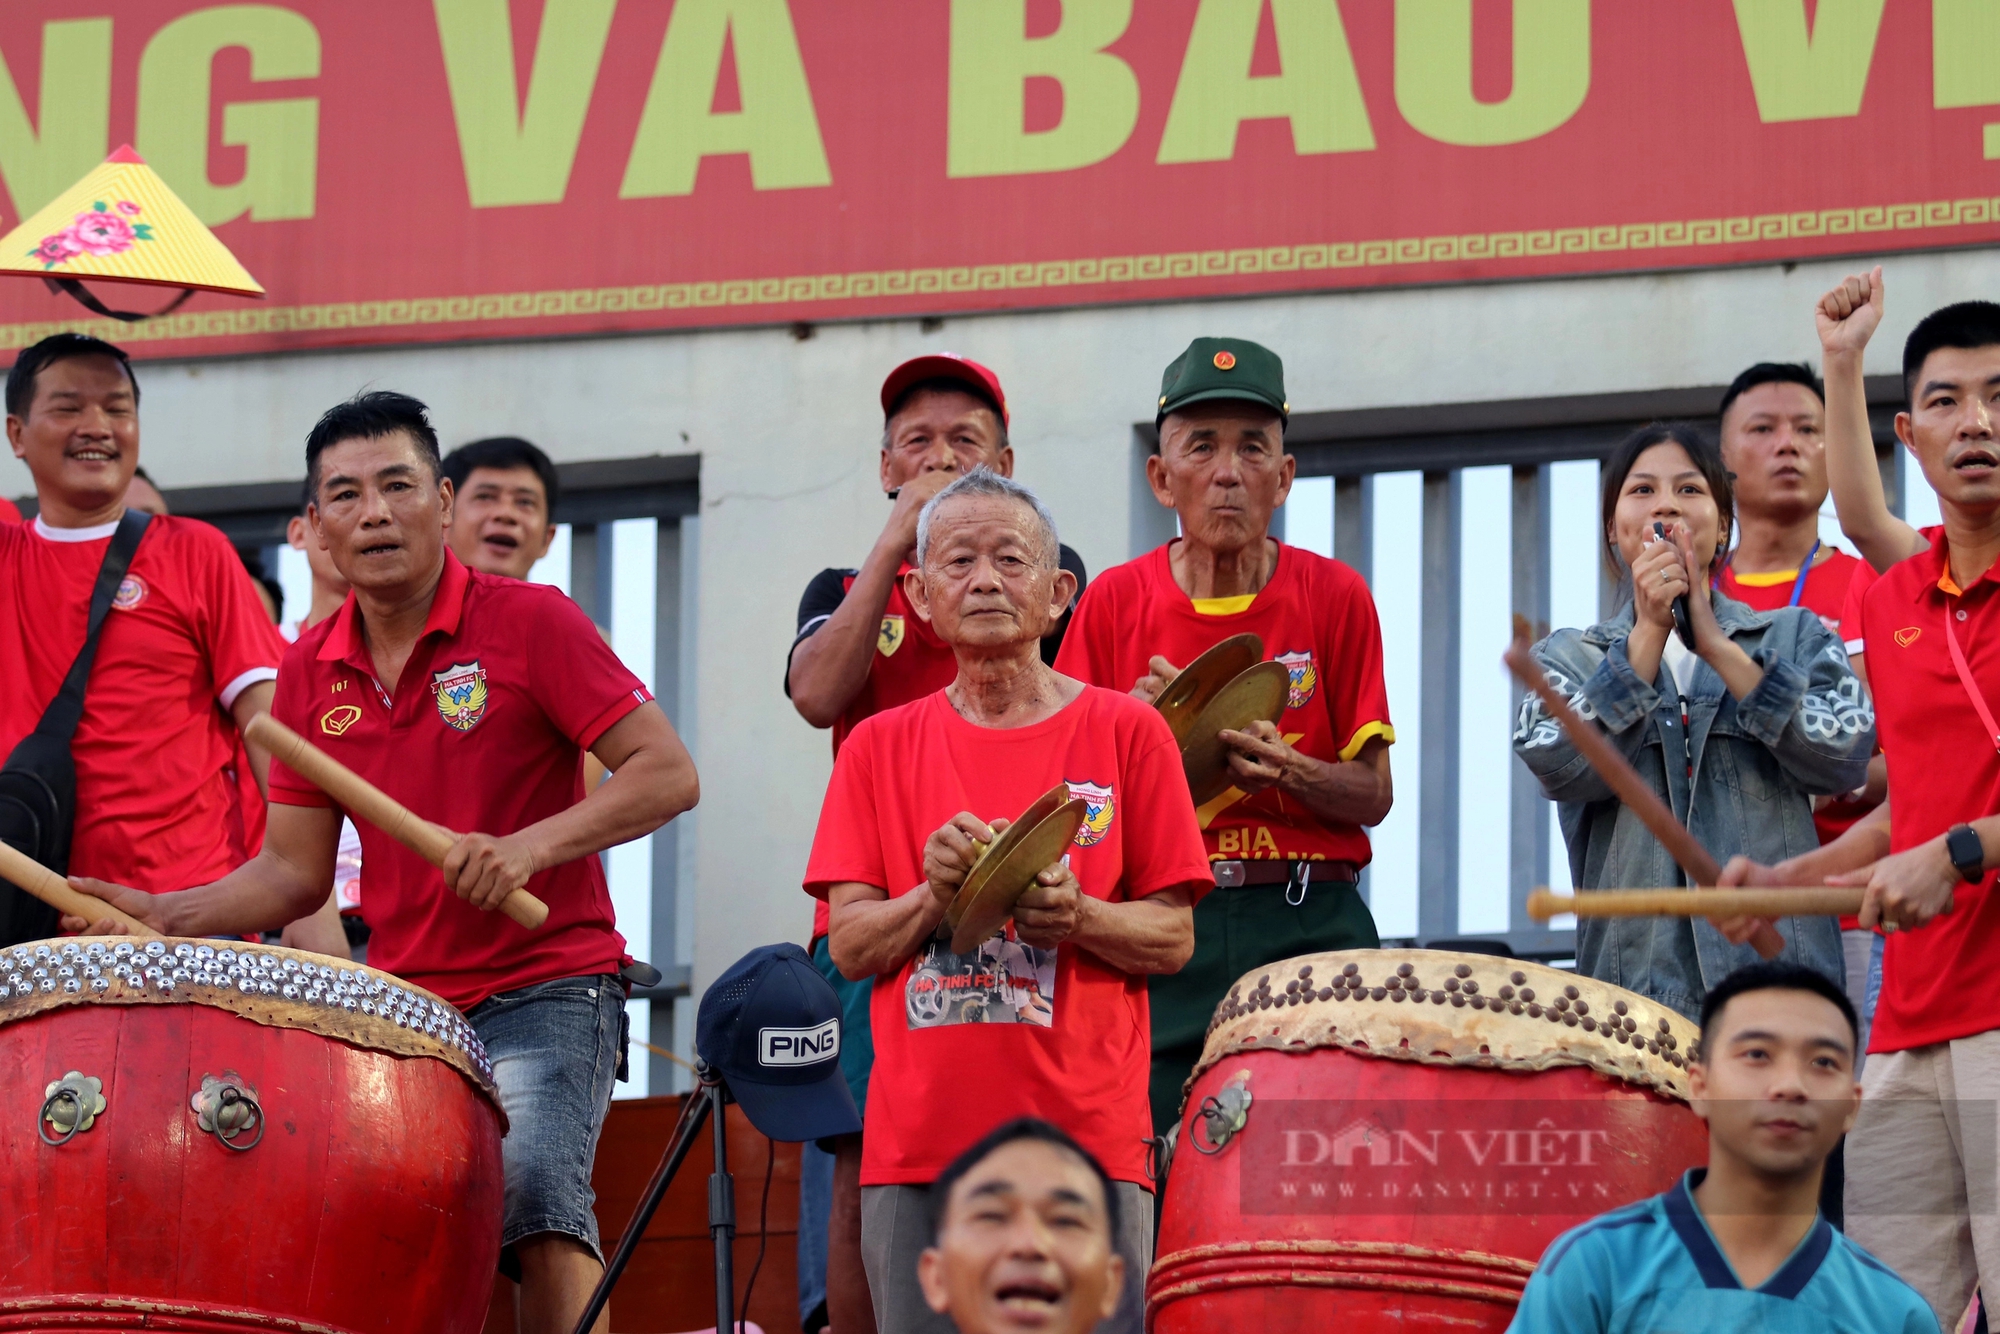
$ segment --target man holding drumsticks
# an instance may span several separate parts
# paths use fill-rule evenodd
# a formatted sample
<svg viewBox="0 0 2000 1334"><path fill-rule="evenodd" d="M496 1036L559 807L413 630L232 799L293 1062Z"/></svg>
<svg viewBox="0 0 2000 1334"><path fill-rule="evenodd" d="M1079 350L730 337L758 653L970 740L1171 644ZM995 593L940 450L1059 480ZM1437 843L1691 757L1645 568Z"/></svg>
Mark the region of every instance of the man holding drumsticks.
<svg viewBox="0 0 2000 1334"><path fill-rule="evenodd" d="M618 1060L624 996L618 972L628 960L596 853L653 831L695 804L699 790L692 762L665 716L561 591L468 571L446 547L453 498L424 405L403 395L376 391L330 409L306 441L310 526L353 591L337 615L306 630L284 659L273 716L421 815L462 833L439 871L374 827L362 826L374 964L441 995L466 1012L488 1049L511 1130L505 1141L506 1210L501 1267L521 1282L518 1327L526 1334L562 1334L578 1318L602 1270L588 1175ZM341 815L317 789L274 760L265 850L240 870L201 888L153 897L88 880L75 883L170 936L269 929L324 901L332 882ZM547 923L532 934L489 911L524 887L550 907ZM585 749L616 774L585 797L580 780Z"/></svg>
<svg viewBox="0 0 2000 1334"><path fill-rule="evenodd" d="M1844 529L1882 574L1858 601L1889 779L1889 801L1832 845L1768 868L1733 861L1721 877L1723 884L1866 886L1860 922L1887 932L1881 993L1862 1081L1866 1100L1847 1147L1846 1229L1920 1291L1945 1327L1958 1319L1974 1289L2000 1292L2000 1151L1991 1110L2000 1092L2000 974L1992 966L2000 903L1992 870L2000 859L2000 757L1991 720L2000 696L2000 354L2000 305L1972 301L1943 308L1920 320L1905 342L1902 368L1907 403L1894 428L1937 496L1944 524L1919 532L1891 514L1882 500L1863 394L1862 354L1883 313L1881 270L1848 279L1823 299L1817 312L1827 375L1829 474Z"/></svg>
<svg viewBox="0 0 2000 1334"><path fill-rule="evenodd" d="M162 516L150 520L105 616L76 731L67 744L78 774L69 867L82 874L117 877L149 892L177 891L222 875L249 857L237 795L240 729L269 707L284 647L240 560L220 531L199 521ZM139 386L125 353L110 343L66 332L22 350L6 378L7 434L14 453L33 474L39 511L32 524L0 524L0 730L0 757L36 730L84 641L93 585L128 506L127 496L140 456ZM251 747L249 767L261 787L265 756Z"/></svg>

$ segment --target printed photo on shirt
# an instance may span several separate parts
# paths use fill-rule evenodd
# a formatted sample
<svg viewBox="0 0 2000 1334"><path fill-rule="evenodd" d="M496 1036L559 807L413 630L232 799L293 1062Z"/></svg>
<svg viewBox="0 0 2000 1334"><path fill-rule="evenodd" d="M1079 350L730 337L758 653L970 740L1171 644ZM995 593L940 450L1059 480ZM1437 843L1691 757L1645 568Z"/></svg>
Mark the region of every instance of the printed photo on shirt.
<svg viewBox="0 0 2000 1334"><path fill-rule="evenodd" d="M1011 924L1006 933L989 938L969 954L952 953L948 939L932 938L906 982L906 1012L909 1029L973 1023L1019 1023L1052 1027L1057 950L1033 948L1013 938Z"/></svg>

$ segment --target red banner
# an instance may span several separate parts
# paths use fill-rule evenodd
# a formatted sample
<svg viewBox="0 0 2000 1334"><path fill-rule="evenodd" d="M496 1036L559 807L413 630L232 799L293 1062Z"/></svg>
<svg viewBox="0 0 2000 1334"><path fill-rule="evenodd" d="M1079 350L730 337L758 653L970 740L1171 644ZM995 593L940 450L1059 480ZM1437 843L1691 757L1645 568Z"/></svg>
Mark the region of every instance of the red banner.
<svg viewBox="0 0 2000 1334"><path fill-rule="evenodd" d="M184 0L10 0L0 17L0 171L12 225L130 140L270 291L263 303L203 295L164 320L113 329L146 355L197 355L327 345L891 316L1669 267L1994 242L2000 222L2000 12L1986 0L1146 0L317 0L197 7ZM0 344L17 347L81 313L31 280L0 283Z"/></svg>

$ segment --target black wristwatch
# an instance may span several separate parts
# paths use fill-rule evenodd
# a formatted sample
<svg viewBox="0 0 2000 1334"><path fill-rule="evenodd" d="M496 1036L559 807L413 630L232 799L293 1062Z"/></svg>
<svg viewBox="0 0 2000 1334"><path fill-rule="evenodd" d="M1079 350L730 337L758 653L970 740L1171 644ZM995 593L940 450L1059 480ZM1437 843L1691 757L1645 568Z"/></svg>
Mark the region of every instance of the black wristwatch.
<svg viewBox="0 0 2000 1334"><path fill-rule="evenodd" d="M1961 823L1952 827L1946 834L1946 848L1950 861L1967 883L1979 883L1985 876L1985 851L1979 834L1970 824Z"/></svg>

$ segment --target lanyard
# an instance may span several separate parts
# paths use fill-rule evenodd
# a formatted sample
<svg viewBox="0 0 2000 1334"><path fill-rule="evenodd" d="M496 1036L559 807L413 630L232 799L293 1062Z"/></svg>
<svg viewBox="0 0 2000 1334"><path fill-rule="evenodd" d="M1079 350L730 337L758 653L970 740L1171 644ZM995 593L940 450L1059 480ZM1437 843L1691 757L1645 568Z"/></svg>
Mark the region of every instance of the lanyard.
<svg viewBox="0 0 2000 1334"><path fill-rule="evenodd" d="M1953 624L1957 614L1948 604L1945 613L1945 628L1949 652L1957 675L1989 737L1994 743L1996 751L2000 751L2000 726L1996 726L1995 718L1978 687L1956 637Z"/></svg>
<svg viewBox="0 0 2000 1334"><path fill-rule="evenodd" d="M1816 539L1811 550L1799 569L1791 595L1787 605L1792 608L1800 605L1802 594L1821 543Z"/></svg>

